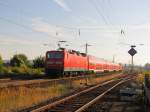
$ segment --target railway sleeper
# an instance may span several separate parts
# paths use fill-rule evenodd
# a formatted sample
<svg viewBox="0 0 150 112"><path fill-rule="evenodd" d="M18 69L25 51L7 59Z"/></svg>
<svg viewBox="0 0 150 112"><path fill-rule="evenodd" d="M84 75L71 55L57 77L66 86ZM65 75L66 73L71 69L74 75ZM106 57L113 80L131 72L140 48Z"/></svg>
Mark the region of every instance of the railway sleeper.
<svg viewBox="0 0 150 112"><path fill-rule="evenodd" d="M49 110L46 112L65 112L65 111L54 109L53 110Z"/></svg>

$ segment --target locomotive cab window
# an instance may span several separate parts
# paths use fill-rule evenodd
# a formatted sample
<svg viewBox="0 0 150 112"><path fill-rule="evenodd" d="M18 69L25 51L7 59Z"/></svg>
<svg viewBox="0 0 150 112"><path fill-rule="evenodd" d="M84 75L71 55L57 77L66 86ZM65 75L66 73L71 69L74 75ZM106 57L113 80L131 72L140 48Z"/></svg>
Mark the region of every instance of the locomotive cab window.
<svg viewBox="0 0 150 112"><path fill-rule="evenodd" d="M49 59L54 58L58 59L63 58L63 53L61 52L51 52L47 54L47 56Z"/></svg>

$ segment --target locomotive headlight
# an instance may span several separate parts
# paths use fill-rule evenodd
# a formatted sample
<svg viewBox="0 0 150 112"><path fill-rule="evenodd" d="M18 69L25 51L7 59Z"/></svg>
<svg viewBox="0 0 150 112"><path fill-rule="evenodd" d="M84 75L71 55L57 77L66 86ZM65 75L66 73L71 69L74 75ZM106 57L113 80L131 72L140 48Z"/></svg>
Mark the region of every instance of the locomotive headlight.
<svg viewBox="0 0 150 112"><path fill-rule="evenodd" d="M47 62L47 64L62 64L62 62Z"/></svg>
<svg viewBox="0 0 150 112"><path fill-rule="evenodd" d="M54 64L54 62L47 62L47 64Z"/></svg>
<svg viewBox="0 0 150 112"><path fill-rule="evenodd" d="M56 62L56 64L62 64L62 62Z"/></svg>

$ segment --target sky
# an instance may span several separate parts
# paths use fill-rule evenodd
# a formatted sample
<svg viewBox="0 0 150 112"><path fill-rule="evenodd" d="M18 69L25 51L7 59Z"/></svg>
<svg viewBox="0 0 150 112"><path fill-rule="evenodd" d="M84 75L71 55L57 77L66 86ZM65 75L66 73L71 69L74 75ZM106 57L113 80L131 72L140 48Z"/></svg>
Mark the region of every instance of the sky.
<svg viewBox="0 0 150 112"><path fill-rule="evenodd" d="M63 40L68 41L61 45L69 49L74 49L85 53L85 43L92 45L88 47L88 54L111 61L112 61L115 56L115 63L122 63L127 64L131 63L131 57L128 53L129 48L130 50L130 45L136 45L137 54L134 57L134 64L139 65L143 65L148 62L150 63L150 54L149 50L150 46L150 1L148 0L0 0L0 54L4 60L8 60L15 54L23 53L23 54L27 55L29 59L33 59L36 57L41 55L44 56L46 51L51 50L57 49L57 42ZM67 44L69 46L64 46ZM142 46L139 44L144 44Z"/></svg>

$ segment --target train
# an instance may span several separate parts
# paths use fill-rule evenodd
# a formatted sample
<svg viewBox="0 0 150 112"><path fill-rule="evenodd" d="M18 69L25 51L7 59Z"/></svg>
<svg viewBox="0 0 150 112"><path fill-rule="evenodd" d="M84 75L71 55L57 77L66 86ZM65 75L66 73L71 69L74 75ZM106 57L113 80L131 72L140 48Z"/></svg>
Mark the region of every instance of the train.
<svg viewBox="0 0 150 112"><path fill-rule="evenodd" d="M79 51L64 49L66 48L59 48L58 50L54 50L48 51L46 53L45 66L45 70L46 74L55 74L55 76L60 75L78 74L89 73L89 72L92 73L111 72L109 71L120 71L124 68L119 64L110 62L103 59L101 59L91 55L87 55L84 53L80 53Z"/></svg>

